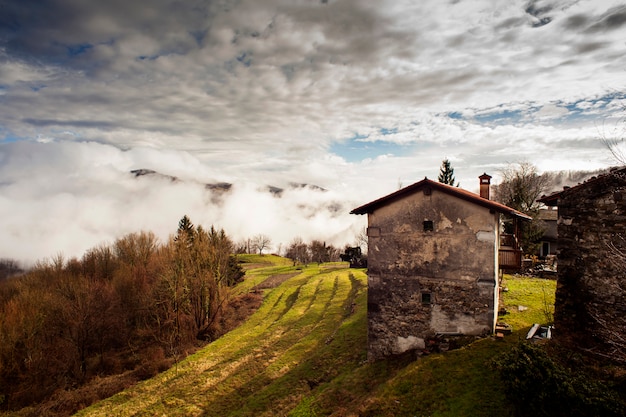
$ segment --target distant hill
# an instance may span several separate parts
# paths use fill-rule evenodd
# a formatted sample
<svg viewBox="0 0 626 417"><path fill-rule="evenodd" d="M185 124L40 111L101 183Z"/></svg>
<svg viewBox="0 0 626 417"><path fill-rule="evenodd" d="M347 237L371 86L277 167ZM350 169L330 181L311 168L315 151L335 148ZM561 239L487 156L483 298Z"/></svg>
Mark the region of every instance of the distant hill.
<svg viewBox="0 0 626 417"><path fill-rule="evenodd" d="M591 177L608 172L610 169L599 169L601 170L585 171L552 171L543 173L542 176L548 178L548 189L545 194L547 195L556 192L561 191L563 187L576 185L585 181Z"/></svg>
<svg viewBox="0 0 626 417"><path fill-rule="evenodd" d="M136 177L146 176L164 179L167 179L173 182L181 181L178 177L160 173L154 170L148 169L136 169L129 172ZM214 183L204 183L205 188L211 191L221 193L230 191L233 187L233 183L223 182L218 182ZM316 191L326 192L327 190L316 185L303 183L289 182L289 189L300 189L307 188ZM285 190L284 188L268 185L264 188L272 194L277 196L281 196Z"/></svg>
<svg viewBox="0 0 626 417"><path fill-rule="evenodd" d="M168 179L172 181L179 181L178 177L167 175L165 175L153 170L147 169L134 169L136 170L132 170L129 172L135 176L135 177L148 176Z"/></svg>
<svg viewBox="0 0 626 417"><path fill-rule="evenodd" d="M572 186L583 182L589 178L609 171L609 169L599 169L601 170L583 171L547 171L540 176L548 178L548 184L547 194L562 190L566 186ZM175 182L182 181L178 177L161 173L151 169L136 169L129 172L136 177L140 177L144 176L165 179ZM234 185L227 182L217 182L213 183L204 183L204 187L212 192L223 193L232 190ZM313 184L289 182L287 189L291 190L302 189L309 189L313 191L326 192L329 190ZM266 185L263 189L278 197L282 196L286 189L271 185Z"/></svg>

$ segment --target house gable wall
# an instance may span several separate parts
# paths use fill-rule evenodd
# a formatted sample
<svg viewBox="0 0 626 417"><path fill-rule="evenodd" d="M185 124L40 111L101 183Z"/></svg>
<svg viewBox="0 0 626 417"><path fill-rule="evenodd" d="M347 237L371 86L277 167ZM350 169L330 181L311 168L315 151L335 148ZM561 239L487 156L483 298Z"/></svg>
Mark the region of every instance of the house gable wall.
<svg viewBox="0 0 626 417"><path fill-rule="evenodd" d="M428 339L438 333L477 335L493 332L498 303L497 278L497 255L499 236L499 215L483 207L434 189L426 191L421 190L377 209L368 215L368 318L369 358L374 359L412 349L423 349ZM432 231L425 229L424 222L432 222Z"/></svg>

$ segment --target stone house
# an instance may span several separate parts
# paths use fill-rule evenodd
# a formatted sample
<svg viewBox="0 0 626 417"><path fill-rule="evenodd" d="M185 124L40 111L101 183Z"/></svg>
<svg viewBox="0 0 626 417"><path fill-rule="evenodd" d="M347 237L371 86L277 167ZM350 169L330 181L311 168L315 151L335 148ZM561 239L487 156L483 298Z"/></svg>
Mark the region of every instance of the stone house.
<svg viewBox="0 0 626 417"><path fill-rule="evenodd" d="M482 335L494 332L499 302L499 273L502 268L520 269L522 252L517 248L515 237L501 233L503 218L507 218L515 224L520 220L530 220L528 216L502 204L489 200L490 175L485 174L480 177L480 195L455 187L425 179L355 209L351 214L368 214L368 357L372 360L410 350L424 350L429 340L439 335Z"/></svg>
<svg viewBox="0 0 626 417"><path fill-rule="evenodd" d="M555 339L568 346L581 349L622 364L626 363L626 168L621 168L590 179L574 187L566 187L563 191L538 199L545 205L558 207L558 257L559 261L555 307Z"/></svg>

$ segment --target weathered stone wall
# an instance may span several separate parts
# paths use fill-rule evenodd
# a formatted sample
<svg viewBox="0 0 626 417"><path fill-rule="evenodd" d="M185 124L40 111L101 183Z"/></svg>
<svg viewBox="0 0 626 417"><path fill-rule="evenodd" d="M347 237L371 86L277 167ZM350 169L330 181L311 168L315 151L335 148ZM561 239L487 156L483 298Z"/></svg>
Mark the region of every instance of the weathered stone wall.
<svg viewBox="0 0 626 417"><path fill-rule="evenodd" d="M579 347L620 362L626 362L626 258L620 258L620 253L626 256L626 177L624 171L617 171L612 174L594 179L562 193L558 201L559 268L555 307L555 337L563 343Z"/></svg>
<svg viewBox="0 0 626 417"><path fill-rule="evenodd" d="M414 349L423 349L428 338L438 333L477 335L492 332L497 312L497 274L498 216L487 209L436 190L425 193L421 191L380 208L369 214L368 225L369 246L368 261L368 286L369 357L373 359ZM424 221L432 221L433 231L424 231Z"/></svg>

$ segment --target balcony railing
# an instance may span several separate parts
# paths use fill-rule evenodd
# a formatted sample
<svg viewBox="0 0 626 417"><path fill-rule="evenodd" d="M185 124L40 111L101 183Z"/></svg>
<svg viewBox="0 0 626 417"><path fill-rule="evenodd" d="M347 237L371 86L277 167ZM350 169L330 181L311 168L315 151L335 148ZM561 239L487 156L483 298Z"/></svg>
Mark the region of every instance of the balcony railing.
<svg viewBox="0 0 626 417"><path fill-rule="evenodd" d="M499 262L499 267L504 270L519 270L522 266L522 252L518 246L516 236L511 234L501 234L500 239Z"/></svg>
<svg viewBox="0 0 626 417"><path fill-rule="evenodd" d="M509 248L505 248L501 247L499 251L499 267L504 270L516 270L521 269L522 263L522 251L518 249Z"/></svg>

